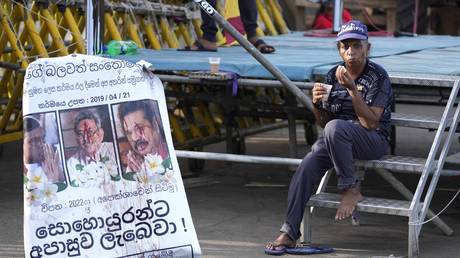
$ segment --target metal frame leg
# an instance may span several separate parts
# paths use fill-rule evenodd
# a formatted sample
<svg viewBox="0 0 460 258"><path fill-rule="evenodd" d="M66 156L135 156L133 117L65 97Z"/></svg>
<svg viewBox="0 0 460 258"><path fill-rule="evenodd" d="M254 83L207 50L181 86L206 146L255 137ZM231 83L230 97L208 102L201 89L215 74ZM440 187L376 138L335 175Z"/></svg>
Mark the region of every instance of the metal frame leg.
<svg viewBox="0 0 460 258"><path fill-rule="evenodd" d="M408 257L410 258L414 258L419 257L419 250L418 227L421 227L417 225L413 225L409 222L414 222L419 221L420 206L414 211L412 213L410 217L409 215L408 236Z"/></svg>
<svg viewBox="0 0 460 258"><path fill-rule="evenodd" d="M287 113L289 133L289 157L293 158L297 158L297 133L296 118L294 113L289 109L288 109ZM297 102L293 94L288 94L286 97L286 101L288 101L289 105L289 107L293 107L294 109L297 105Z"/></svg>
<svg viewBox="0 0 460 258"><path fill-rule="evenodd" d="M297 141L296 122L295 117L292 113L288 113L288 117L289 145L289 157L292 158L297 158Z"/></svg>
<svg viewBox="0 0 460 258"><path fill-rule="evenodd" d="M312 215L314 207L308 206L306 206L302 222L300 226L301 233L300 242L304 242L307 243L311 242L312 238L311 227ZM318 194L325 191L328 182L331 174L332 174L333 169L329 169L326 173L321 180L321 181L316 192L316 194Z"/></svg>
<svg viewBox="0 0 460 258"><path fill-rule="evenodd" d="M312 232L311 228L312 224L312 213L311 208L313 207L307 206L305 210L302 222L300 227L301 227L302 234L299 240L300 240L301 243L311 243L312 239Z"/></svg>
<svg viewBox="0 0 460 258"><path fill-rule="evenodd" d="M297 158L297 127L295 114L290 110L287 111L288 124L289 146L289 157L292 158ZM290 103L294 103L290 105L296 105L297 102L294 96L290 94L288 94L286 98L289 104ZM297 170L295 166L290 166L288 170L293 171Z"/></svg>
<svg viewBox="0 0 460 258"><path fill-rule="evenodd" d="M402 184L392 173L387 171L383 169L376 169L376 172L385 180L392 185L394 189L395 189L400 193L408 200L412 200L413 196L413 193ZM445 235L449 236L453 235L454 232L452 228L447 225L443 220L438 217L434 219L433 218L433 222ZM434 212L430 210L428 210L427 215L428 218L431 218L435 216Z"/></svg>

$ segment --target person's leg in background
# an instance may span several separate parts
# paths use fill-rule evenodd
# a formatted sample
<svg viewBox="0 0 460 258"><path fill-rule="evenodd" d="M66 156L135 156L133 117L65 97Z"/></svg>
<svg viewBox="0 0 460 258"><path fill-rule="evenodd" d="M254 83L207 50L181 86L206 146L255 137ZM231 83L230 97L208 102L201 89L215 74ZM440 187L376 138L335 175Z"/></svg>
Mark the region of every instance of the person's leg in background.
<svg viewBox="0 0 460 258"><path fill-rule="evenodd" d="M198 38L190 48L187 47L183 50L198 51L217 51L216 35L218 30L216 24L212 18L208 16L208 15L205 11L201 10L201 14L202 22L201 29L203 33L203 38ZM216 8L216 0L208 0L207 2L215 8Z"/></svg>
<svg viewBox="0 0 460 258"><path fill-rule="evenodd" d="M257 21L258 13L257 9L256 0L239 0L239 4L240 16L245 30L247 35L247 39L262 53L272 53L276 50L274 47L269 45L261 39L258 38L256 34L256 30L258 26Z"/></svg>
<svg viewBox="0 0 460 258"><path fill-rule="evenodd" d="M215 22L214 21L205 11L201 10L201 14L202 22L201 29L203 32L203 39L204 39L210 42L216 42L216 34L218 30ZM216 8L216 0L208 0L207 2L215 8Z"/></svg>
<svg viewBox="0 0 460 258"><path fill-rule="evenodd" d="M267 44L262 40L258 38L256 34L257 24L257 16L258 16L256 3L255 0L239 0L239 4L240 16L242 20L248 39L260 52L265 53L272 53L275 51L274 47ZM194 44L190 48L186 48L186 50L199 51L213 51L217 50L216 35L218 30L216 24L212 18L207 15L205 11L201 10L201 14L202 22L201 29L203 32L203 37L196 40ZM210 0L207 2L215 8L216 6L216 0Z"/></svg>
<svg viewBox="0 0 460 258"><path fill-rule="evenodd" d="M256 37L256 30L258 26L257 23L258 12L257 11L256 1L254 0L239 0L238 5L239 3L240 16L248 39L252 39L252 38Z"/></svg>

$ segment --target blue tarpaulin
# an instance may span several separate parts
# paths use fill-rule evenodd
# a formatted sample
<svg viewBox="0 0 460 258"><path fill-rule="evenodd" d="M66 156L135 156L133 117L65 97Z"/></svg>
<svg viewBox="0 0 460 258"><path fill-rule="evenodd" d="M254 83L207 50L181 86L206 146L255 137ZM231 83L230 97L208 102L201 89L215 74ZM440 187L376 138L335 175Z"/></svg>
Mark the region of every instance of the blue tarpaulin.
<svg viewBox="0 0 460 258"><path fill-rule="evenodd" d="M371 58L376 62L384 66L387 72L432 74L443 75L460 75L460 37L424 35L415 37L370 37L368 41L372 44L371 53ZM275 46L276 50L275 54L265 54L266 58L292 80L299 81L312 80L314 75L323 75L335 64L341 61L336 46L335 37L307 37L299 32L279 36L263 38L266 42ZM140 49L136 55L128 56L117 56L116 58L124 59L129 61L136 62L143 59L153 64L156 71L192 71L209 69L208 57L221 57L220 69L236 73L245 78L275 78L262 65L240 46L218 48L218 52L201 52L179 51L175 49L164 49L160 50Z"/></svg>

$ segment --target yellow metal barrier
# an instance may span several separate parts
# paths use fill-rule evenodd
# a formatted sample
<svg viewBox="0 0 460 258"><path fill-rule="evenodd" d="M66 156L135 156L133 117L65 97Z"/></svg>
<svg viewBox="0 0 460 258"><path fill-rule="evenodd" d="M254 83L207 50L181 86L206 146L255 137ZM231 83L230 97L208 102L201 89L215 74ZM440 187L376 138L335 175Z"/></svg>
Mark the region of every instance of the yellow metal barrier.
<svg viewBox="0 0 460 258"><path fill-rule="evenodd" d="M135 25L136 18L134 15L126 14L124 17L124 19L127 23L127 28L129 37L141 48L145 48L143 43L139 35L139 33L137 29L137 25Z"/></svg>
<svg viewBox="0 0 460 258"><path fill-rule="evenodd" d="M202 37L203 35L203 33L201 29L201 25L202 23L200 19L192 19L192 21L193 27L195 32L198 37Z"/></svg>
<svg viewBox="0 0 460 258"><path fill-rule="evenodd" d="M281 34L285 34L289 32L289 31L282 15L280 6L277 0L265 0L268 2L268 6L270 9L273 16L272 16L277 27L278 27L279 31Z"/></svg>
<svg viewBox="0 0 460 258"><path fill-rule="evenodd" d="M259 15L264 24L266 29L267 29L268 34L273 36L278 35L278 33L275 28L271 19L265 8L264 3L263 5L262 0L256 0L257 10L258 8Z"/></svg>
<svg viewBox="0 0 460 258"><path fill-rule="evenodd" d="M69 29L72 36L72 42L76 44L77 51L80 53L86 53L86 49L84 43L84 41L81 34L81 30L79 28L75 18L71 11L68 7L66 7L63 15L65 23Z"/></svg>
<svg viewBox="0 0 460 258"><path fill-rule="evenodd" d="M62 38L59 32L58 27L56 22L53 18L48 9L44 8L41 8L40 11L41 15L43 15L48 31L50 35L53 40L52 42L54 46L57 50L56 50L59 54L60 55L64 56L69 54Z"/></svg>
<svg viewBox="0 0 460 258"><path fill-rule="evenodd" d="M105 12L104 17L104 23L106 27L107 31L110 36L111 39L116 40L122 40L122 38L114 21L112 14L108 12Z"/></svg>
<svg viewBox="0 0 460 258"><path fill-rule="evenodd" d="M29 37L30 41L33 45L35 49L40 57L48 57L48 54L44 44L39 35L39 32L36 30L35 23L32 19L30 15L26 10L24 13L25 29L24 31L28 33L23 35L29 35Z"/></svg>
<svg viewBox="0 0 460 258"><path fill-rule="evenodd" d="M160 23L161 33L163 39L167 44L170 48L178 48L179 46L176 40L174 40L175 36L173 32L172 34L171 31L174 31L169 27L169 23L166 17L165 16L161 16L159 20Z"/></svg>
<svg viewBox="0 0 460 258"><path fill-rule="evenodd" d="M150 44L150 48L158 50L161 49L161 44L157 37L156 33L154 30L153 23L149 22L151 21L146 21L145 19L141 19L141 27L146 34L147 37Z"/></svg>
<svg viewBox="0 0 460 258"><path fill-rule="evenodd" d="M0 143L21 139L22 115L20 101L25 70L29 62L40 57L61 56L76 52L86 53L85 41L83 33L86 25L85 1L29 1L27 6L23 6L24 1L14 0L0 0L0 17L2 30L0 30L0 61L16 65L16 69L0 68L0 98L4 101L0 105ZM201 20L187 17L184 7L167 9L169 4L181 5L183 1L162 1L162 8L146 8L142 10L137 9L125 1L106 1L106 9L104 15L104 43L113 40L134 40L139 46L158 50L163 47L178 48L192 45L196 38L202 36ZM180 104L168 112L175 145L197 148L193 143L210 137L222 140L221 130L225 125L223 104L197 100L184 106L182 97L171 98ZM276 0L257 0L257 5L261 27L257 29L257 36L274 35L288 32ZM235 117L237 127L242 129L273 122L273 119L261 119L250 117ZM206 93L202 86L165 84L167 88L177 92L185 92ZM260 90L248 90L241 89L238 97L254 94L276 101L278 92ZM220 27L216 37L219 45L226 43ZM139 0L140 4L145 3L161 5L157 1Z"/></svg>
<svg viewBox="0 0 460 258"><path fill-rule="evenodd" d="M193 43L193 39L191 37L185 22L179 22L178 24L180 33L184 40L187 46L191 47Z"/></svg>
<svg viewBox="0 0 460 258"><path fill-rule="evenodd" d="M186 137L181 127L177 117L174 113L169 112L169 118L171 125L171 132L176 142L180 145L184 145L186 141Z"/></svg>

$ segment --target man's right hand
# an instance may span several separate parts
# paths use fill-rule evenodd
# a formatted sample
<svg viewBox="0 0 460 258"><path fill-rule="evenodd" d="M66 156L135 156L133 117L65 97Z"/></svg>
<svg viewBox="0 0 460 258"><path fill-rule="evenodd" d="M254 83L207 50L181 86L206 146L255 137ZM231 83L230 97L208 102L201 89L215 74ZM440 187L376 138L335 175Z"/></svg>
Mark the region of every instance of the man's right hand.
<svg viewBox="0 0 460 258"><path fill-rule="evenodd" d="M312 91L312 102L313 104L318 105L321 103L323 96L323 95L327 94L327 92L326 88L322 86L322 83L315 83L313 88Z"/></svg>

